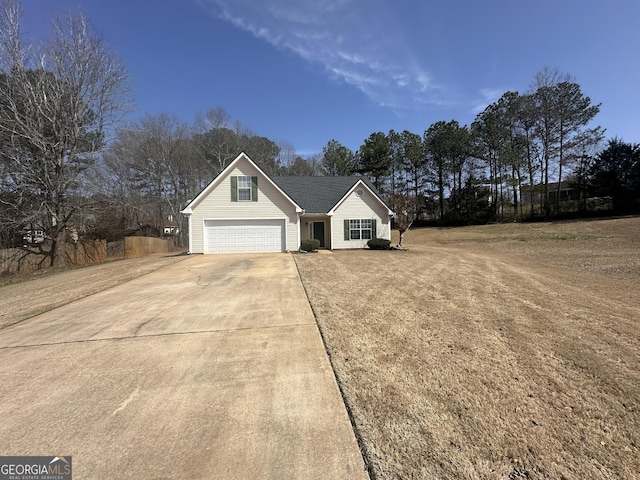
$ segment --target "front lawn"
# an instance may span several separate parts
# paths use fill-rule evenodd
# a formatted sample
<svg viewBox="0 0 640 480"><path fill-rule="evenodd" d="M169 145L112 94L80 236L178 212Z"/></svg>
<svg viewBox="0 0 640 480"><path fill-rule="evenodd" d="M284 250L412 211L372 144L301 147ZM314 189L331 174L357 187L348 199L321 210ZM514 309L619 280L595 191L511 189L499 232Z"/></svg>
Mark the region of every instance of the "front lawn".
<svg viewBox="0 0 640 480"><path fill-rule="evenodd" d="M525 225L503 225L454 229L429 229L410 231L404 239L409 251L348 251L319 256L294 256L297 263L374 479L409 478L507 478L625 479L640 477L640 271L639 218L617 220Z"/></svg>

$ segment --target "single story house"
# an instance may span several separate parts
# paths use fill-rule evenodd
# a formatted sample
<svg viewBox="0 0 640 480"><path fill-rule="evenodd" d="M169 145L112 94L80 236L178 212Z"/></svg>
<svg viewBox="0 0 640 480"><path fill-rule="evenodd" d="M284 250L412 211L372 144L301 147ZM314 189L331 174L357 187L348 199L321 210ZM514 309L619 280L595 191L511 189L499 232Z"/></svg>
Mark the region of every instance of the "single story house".
<svg viewBox="0 0 640 480"><path fill-rule="evenodd" d="M364 248L371 237L390 239L392 212L367 178L359 177L270 177L245 154L241 153L194 199L181 211L189 218L189 253L283 252L299 250L302 240L312 238L319 239L321 248L332 249Z"/></svg>

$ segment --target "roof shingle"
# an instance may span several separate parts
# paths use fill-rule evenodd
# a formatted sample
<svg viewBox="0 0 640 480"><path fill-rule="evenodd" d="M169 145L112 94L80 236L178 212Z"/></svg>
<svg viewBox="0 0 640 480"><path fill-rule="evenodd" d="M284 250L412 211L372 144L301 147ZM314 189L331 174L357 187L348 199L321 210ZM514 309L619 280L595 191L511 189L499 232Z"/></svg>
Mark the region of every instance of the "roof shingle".
<svg viewBox="0 0 640 480"><path fill-rule="evenodd" d="M377 193L370 181L366 177L348 176L330 176L326 177L316 176L275 176L270 178L301 207L308 213L326 213L330 211L359 180L364 181L371 190Z"/></svg>

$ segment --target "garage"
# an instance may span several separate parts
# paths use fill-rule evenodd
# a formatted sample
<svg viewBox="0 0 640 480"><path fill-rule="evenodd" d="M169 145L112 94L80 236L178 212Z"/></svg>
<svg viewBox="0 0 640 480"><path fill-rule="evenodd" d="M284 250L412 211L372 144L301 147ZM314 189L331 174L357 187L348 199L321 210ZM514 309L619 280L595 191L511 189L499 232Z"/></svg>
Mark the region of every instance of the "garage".
<svg viewBox="0 0 640 480"><path fill-rule="evenodd" d="M205 220L205 237L206 253L238 253L261 252L284 252L284 233L283 228L284 220Z"/></svg>

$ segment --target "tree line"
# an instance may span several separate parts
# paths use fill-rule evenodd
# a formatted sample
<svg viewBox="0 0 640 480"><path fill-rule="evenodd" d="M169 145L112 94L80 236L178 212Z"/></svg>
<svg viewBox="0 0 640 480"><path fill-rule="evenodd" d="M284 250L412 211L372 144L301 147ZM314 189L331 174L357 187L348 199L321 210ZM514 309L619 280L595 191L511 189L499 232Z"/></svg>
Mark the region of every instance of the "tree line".
<svg viewBox="0 0 640 480"><path fill-rule="evenodd" d="M612 138L605 147L603 128L590 125L600 111L571 76L546 68L536 75L528 93L508 92L484 109L470 125L461 125L455 120L434 122L421 133L388 131L372 133L355 152L332 138L318 154L302 158L288 141L275 141L256 134L233 118L222 106L212 108L188 124L170 114L148 115L136 121L124 123L122 119L129 106L126 71L116 55L106 47L85 16L72 14L54 19L53 35L43 46L24 45L20 32L21 6L16 0L1 0L0 15L0 248L13 246L48 255L51 264L64 263L64 243L94 238L113 240L137 231L153 235L169 234L184 246L187 232L180 211L243 150L269 175L367 175L396 213L395 224L401 231L418 218L446 224L462 224L556 215L568 208L584 211L598 207L623 212L637 210L640 204L640 146Z"/></svg>
<svg viewBox="0 0 640 480"><path fill-rule="evenodd" d="M478 114L470 126L460 124L455 120L434 122L421 135L407 131L375 132L368 137L358 151L350 152L333 139L324 147L322 161L325 174L366 174L390 201L396 212L404 213L403 225L420 218L440 224L454 225L569 215L586 215L598 209L616 213L636 212L640 210L640 145L627 143L616 137L605 143L604 129L590 125L599 112L600 104L593 104L572 76L546 67L535 76L528 93L508 91Z"/></svg>

